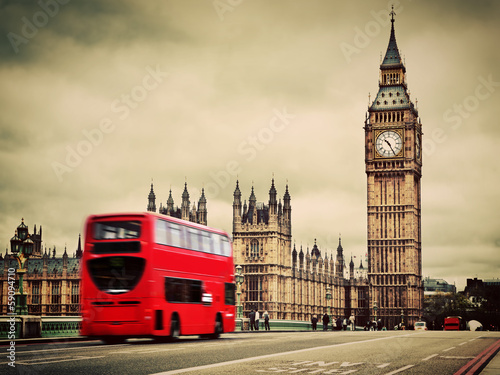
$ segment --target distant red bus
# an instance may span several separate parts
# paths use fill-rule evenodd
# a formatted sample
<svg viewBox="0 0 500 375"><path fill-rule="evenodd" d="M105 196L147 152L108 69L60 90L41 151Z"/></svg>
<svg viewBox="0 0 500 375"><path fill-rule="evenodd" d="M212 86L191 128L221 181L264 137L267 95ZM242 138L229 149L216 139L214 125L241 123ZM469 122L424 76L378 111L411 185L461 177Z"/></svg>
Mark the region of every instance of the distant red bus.
<svg viewBox="0 0 500 375"><path fill-rule="evenodd" d="M444 329L445 331L450 330L462 330L462 318L459 316L449 316L451 317L446 317L444 320Z"/></svg>
<svg viewBox="0 0 500 375"><path fill-rule="evenodd" d="M234 267L231 241L225 232L167 216L151 213L126 213L122 214L96 215L88 217L85 226L85 243L82 262L82 335L96 337L108 342L120 342L129 337L164 337L175 338L181 335L201 335L216 338L222 333L235 331L235 298Z"/></svg>

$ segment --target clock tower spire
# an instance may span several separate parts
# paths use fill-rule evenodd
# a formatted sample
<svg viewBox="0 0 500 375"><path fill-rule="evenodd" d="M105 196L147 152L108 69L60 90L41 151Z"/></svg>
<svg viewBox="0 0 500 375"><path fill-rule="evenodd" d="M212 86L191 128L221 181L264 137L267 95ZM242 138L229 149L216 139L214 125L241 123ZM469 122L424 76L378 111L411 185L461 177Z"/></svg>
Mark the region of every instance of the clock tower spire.
<svg viewBox="0 0 500 375"><path fill-rule="evenodd" d="M395 13L393 9L390 14L391 18L391 30L388 47L380 66L379 87L377 95L369 106L364 128L365 132L365 163L367 178L367 222L368 254L368 277L370 285L370 315L380 317L386 327L393 327L399 323L403 313L405 324L412 324L419 319L422 314L423 302L421 240L421 179L422 157L420 149L421 145L422 129L417 110L410 98L406 77L406 67L402 60L396 41L394 23Z"/></svg>

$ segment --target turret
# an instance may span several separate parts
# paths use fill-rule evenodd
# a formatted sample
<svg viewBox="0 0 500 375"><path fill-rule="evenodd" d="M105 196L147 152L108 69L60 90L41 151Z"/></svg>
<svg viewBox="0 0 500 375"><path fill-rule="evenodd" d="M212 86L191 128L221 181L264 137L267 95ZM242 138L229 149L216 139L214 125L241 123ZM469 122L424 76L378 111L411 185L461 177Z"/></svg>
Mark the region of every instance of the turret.
<svg viewBox="0 0 500 375"><path fill-rule="evenodd" d="M202 191L201 196L198 202L198 223L203 225L207 225L207 201L204 192L204 188L202 188Z"/></svg>
<svg viewBox="0 0 500 375"><path fill-rule="evenodd" d="M277 205L277 192L274 183L274 177L272 180L272 184L269 193L269 214L272 215L276 215L277 213L278 206Z"/></svg>
<svg viewBox="0 0 500 375"><path fill-rule="evenodd" d="M236 229L235 225L241 224L242 209L241 198L241 192L239 188L239 182L237 179L235 190L233 194L234 199L233 200L233 230L237 230Z"/></svg>
<svg viewBox="0 0 500 375"><path fill-rule="evenodd" d="M147 211L154 212L156 212L156 207L155 200L156 198L153 187L153 183L151 183L151 187L150 192L148 196L148 202Z"/></svg>
<svg viewBox="0 0 500 375"><path fill-rule="evenodd" d="M190 218L190 205L189 194L187 188L187 183L185 183L185 187L183 192L182 194L181 213L181 219L184 220L189 220Z"/></svg>

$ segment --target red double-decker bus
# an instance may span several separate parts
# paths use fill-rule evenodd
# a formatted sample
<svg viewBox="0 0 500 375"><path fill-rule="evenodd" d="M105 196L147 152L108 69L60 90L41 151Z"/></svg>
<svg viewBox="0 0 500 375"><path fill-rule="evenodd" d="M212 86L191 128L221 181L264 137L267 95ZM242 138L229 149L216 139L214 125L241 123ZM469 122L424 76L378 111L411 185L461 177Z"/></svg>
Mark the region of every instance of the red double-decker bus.
<svg viewBox="0 0 500 375"><path fill-rule="evenodd" d="M231 242L226 232L170 217L149 212L99 215L90 216L85 223L85 243L82 262L82 335L98 337L107 342L120 342L129 337L162 337L175 338L181 335L201 335L216 338L222 333L235 331L235 298L234 267Z"/></svg>

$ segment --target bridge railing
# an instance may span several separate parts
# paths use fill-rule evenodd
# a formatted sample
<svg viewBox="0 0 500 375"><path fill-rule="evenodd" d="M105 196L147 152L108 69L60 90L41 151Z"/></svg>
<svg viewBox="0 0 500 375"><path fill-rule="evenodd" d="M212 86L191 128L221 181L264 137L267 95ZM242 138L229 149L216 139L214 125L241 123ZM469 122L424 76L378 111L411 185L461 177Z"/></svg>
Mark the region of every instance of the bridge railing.
<svg viewBox="0 0 500 375"><path fill-rule="evenodd" d="M30 315L26 316L0 316L0 339L40 338L41 337L64 337L79 336L79 332L81 323L81 317L75 316L34 316Z"/></svg>

